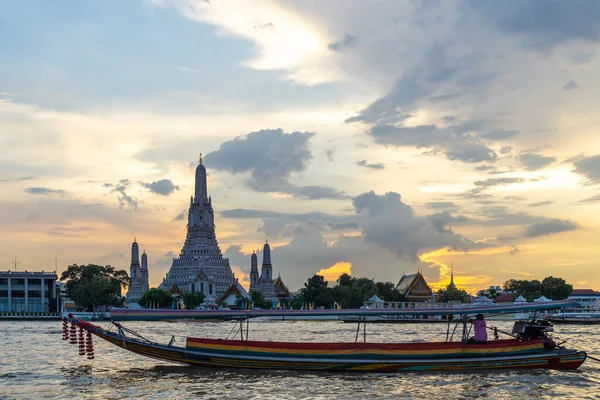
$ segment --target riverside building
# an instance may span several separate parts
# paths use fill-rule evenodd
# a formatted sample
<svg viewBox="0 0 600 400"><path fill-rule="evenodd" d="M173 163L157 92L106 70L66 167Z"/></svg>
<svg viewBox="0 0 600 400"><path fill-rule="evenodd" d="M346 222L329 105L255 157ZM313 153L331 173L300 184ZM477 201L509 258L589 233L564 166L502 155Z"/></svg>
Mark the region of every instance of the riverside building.
<svg viewBox="0 0 600 400"><path fill-rule="evenodd" d="M126 297L126 303L137 303L142 296L149 290L148 262L146 252L144 251L141 257L141 263L140 265L139 248L135 237L132 245L130 271L130 285Z"/></svg>
<svg viewBox="0 0 600 400"><path fill-rule="evenodd" d="M224 295L234 282L234 276L229 263L229 259L223 257L217 241L215 231L214 214L211 197L207 195L207 186L206 171L201 156L195 174L195 189L194 196L190 198L190 202L188 214L187 235L179 257L174 258L170 269L163 281L159 286L160 289L171 290L176 286L183 292L198 292L218 298Z"/></svg>
<svg viewBox="0 0 600 400"><path fill-rule="evenodd" d="M49 312L49 302L50 298L56 298L56 287L55 283L58 278L55 272L0 271L0 312Z"/></svg>

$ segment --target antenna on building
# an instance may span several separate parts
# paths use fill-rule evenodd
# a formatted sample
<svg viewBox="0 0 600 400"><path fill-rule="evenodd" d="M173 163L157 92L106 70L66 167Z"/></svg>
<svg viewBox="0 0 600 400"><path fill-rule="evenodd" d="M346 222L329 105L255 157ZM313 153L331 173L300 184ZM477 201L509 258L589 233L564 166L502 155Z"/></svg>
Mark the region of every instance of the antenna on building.
<svg viewBox="0 0 600 400"><path fill-rule="evenodd" d="M16 272L17 270L17 265L21 264L20 263L17 258L17 256L15 256L15 258L12 263L14 265L15 269Z"/></svg>
<svg viewBox="0 0 600 400"><path fill-rule="evenodd" d="M55 252L55 275L57 272L57 255Z"/></svg>

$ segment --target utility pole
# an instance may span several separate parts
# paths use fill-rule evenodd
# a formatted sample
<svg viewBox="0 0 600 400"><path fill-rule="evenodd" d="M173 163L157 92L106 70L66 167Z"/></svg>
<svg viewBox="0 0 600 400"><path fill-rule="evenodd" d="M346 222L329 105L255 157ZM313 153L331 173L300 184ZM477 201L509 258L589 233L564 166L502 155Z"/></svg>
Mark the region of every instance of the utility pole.
<svg viewBox="0 0 600 400"><path fill-rule="evenodd" d="M12 263L14 266L15 267L15 271L17 271L17 266L21 263L18 260L17 256L15 256L15 258Z"/></svg>

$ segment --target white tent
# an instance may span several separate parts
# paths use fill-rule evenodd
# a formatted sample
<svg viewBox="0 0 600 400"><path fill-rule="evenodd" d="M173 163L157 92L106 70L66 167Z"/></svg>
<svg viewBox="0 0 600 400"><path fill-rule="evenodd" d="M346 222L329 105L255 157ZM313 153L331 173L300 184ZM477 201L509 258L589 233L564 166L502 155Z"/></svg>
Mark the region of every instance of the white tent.
<svg viewBox="0 0 600 400"><path fill-rule="evenodd" d="M528 301L521 295L516 299L515 299L514 303L525 303Z"/></svg>
<svg viewBox="0 0 600 400"><path fill-rule="evenodd" d="M383 302L383 300L376 295L374 295L367 301L372 302Z"/></svg>
<svg viewBox="0 0 600 400"><path fill-rule="evenodd" d="M546 297L542 295L542 296L537 299L534 300L534 302L550 302L553 300L546 298Z"/></svg>
<svg viewBox="0 0 600 400"><path fill-rule="evenodd" d="M474 303L479 303L477 304L486 303L493 303L493 300L488 298L489 297L483 296L479 296L474 299Z"/></svg>

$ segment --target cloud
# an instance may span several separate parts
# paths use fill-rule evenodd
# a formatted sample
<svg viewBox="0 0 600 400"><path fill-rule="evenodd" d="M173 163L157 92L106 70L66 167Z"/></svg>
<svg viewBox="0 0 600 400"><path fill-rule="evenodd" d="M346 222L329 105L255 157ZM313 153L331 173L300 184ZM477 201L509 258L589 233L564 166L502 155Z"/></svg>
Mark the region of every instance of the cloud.
<svg viewBox="0 0 600 400"><path fill-rule="evenodd" d="M417 260L418 254L428 249L438 248L448 246L457 249L466 250L471 247L476 247L475 243L455 233L445 225L453 220L448 212L444 213L442 218L433 219L417 216L409 205L402 203L400 194L393 192L389 192L384 195L377 195L373 191L356 196L352 201L356 212L361 218L359 222L363 233L364 239L368 242L377 244L391 251L401 257L407 257L413 260Z"/></svg>
<svg viewBox="0 0 600 400"><path fill-rule="evenodd" d="M593 203L600 202L600 194L596 195L585 199L579 200L578 203L583 204Z"/></svg>
<svg viewBox="0 0 600 400"><path fill-rule="evenodd" d="M172 181L168 179L162 179L151 183L138 182L141 186L147 189L151 192L163 196L168 196L176 191L180 189L180 186L174 185Z"/></svg>
<svg viewBox="0 0 600 400"><path fill-rule="evenodd" d="M24 177L8 179L0 179L0 183L5 183L23 181L31 180L35 179L31 176L28 176Z"/></svg>
<svg viewBox="0 0 600 400"><path fill-rule="evenodd" d="M596 42L600 41L600 28L596 22L600 17L600 3L593 1L577 1L573 2L557 0L504 1L499 3L471 0L466 3L475 10L479 12L486 22L505 34L519 36L526 47L541 50L546 50L558 44L574 40Z"/></svg>
<svg viewBox="0 0 600 400"><path fill-rule="evenodd" d="M357 39L357 38L351 35L347 34L346 34L343 39L337 42L328 43L327 48L332 51L340 51L345 48L351 46L356 43Z"/></svg>
<svg viewBox="0 0 600 400"><path fill-rule="evenodd" d="M533 171L538 170L547 166L555 162L557 159L554 157L545 156L533 153L522 153L516 157L518 162L528 171Z"/></svg>
<svg viewBox="0 0 600 400"><path fill-rule="evenodd" d="M308 213L283 213L272 211L249 209L233 209L223 211L219 214L224 218L237 219L263 219L263 226L262 230L266 233L268 237L274 238L284 236L293 236L303 231L312 231L317 232L355 230L359 228L356 216L340 215L335 215L316 212Z"/></svg>
<svg viewBox="0 0 600 400"><path fill-rule="evenodd" d="M137 210L139 203L137 199L127 194L125 191L131 184L131 181L128 179L122 179L116 184L108 183L104 183L102 186L110 189L109 194L117 193L117 198L119 202L119 209L124 210L127 208L131 208Z"/></svg>
<svg viewBox="0 0 600 400"><path fill-rule="evenodd" d="M449 201L435 201L433 202L428 202L426 203L426 207L437 210L440 209L445 210L443 209L452 210L456 210L460 208L456 203Z"/></svg>
<svg viewBox="0 0 600 400"><path fill-rule="evenodd" d="M174 217L172 221L181 221L186 219L188 210L186 209L187 210L182 210L178 215Z"/></svg>
<svg viewBox="0 0 600 400"><path fill-rule="evenodd" d="M37 195L57 195L64 196L69 195L67 194L69 193L64 190L47 188L45 187L32 187L24 189L26 193Z"/></svg>
<svg viewBox="0 0 600 400"><path fill-rule="evenodd" d="M579 227L577 224L567 220L553 219L550 220L534 224L527 226L525 230L523 235L526 237L537 237L557 233L575 230Z"/></svg>
<svg viewBox="0 0 600 400"><path fill-rule="evenodd" d="M478 171L492 171L496 169L496 167L487 165L482 165L475 167L475 170Z"/></svg>
<svg viewBox="0 0 600 400"><path fill-rule="evenodd" d="M579 88L579 86L576 82L571 80L572 81L567 82L563 87L562 90L567 91L573 90Z"/></svg>
<svg viewBox="0 0 600 400"><path fill-rule="evenodd" d="M344 193L333 188L318 185L302 186L293 185L289 181L292 174L303 172L312 156L308 143L315 133L309 132L302 132L284 133L282 129L269 129L250 133L245 136L222 143L219 150L207 154L204 160L206 165L217 170L230 172L233 174L250 172L250 177L247 181L248 186L257 192L274 192L288 194L298 197L312 200L317 199L338 199L349 198Z"/></svg>
<svg viewBox="0 0 600 400"><path fill-rule="evenodd" d="M500 178L491 178L481 181L474 181L474 185L481 187L491 187L501 185L511 184L516 183L520 183L526 181L522 178L506 177Z"/></svg>
<svg viewBox="0 0 600 400"><path fill-rule="evenodd" d="M554 204L556 202L552 201L539 201L541 202L537 202L531 203L528 205L531 207L541 207Z"/></svg>
<svg viewBox="0 0 600 400"><path fill-rule="evenodd" d="M500 141L508 139L517 135L519 132L515 130L491 130L493 131L486 132L479 135L481 138L489 140Z"/></svg>
<svg viewBox="0 0 600 400"><path fill-rule="evenodd" d="M574 163L575 168L574 172L581 175L587 179L586 184L600 184L600 155L596 155L590 157L582 158Z"/></svg>
<svg viewBox="0 0 600 400"><path fill-rule="evenodd" d="M356 162L357 165L372 169L384 169L385 167L385 165L381 163L369 163L365 160L361 160Z"/></svg>
<svg viewBox="0 0 600 400"><path fill-rule="evenodd" d="M333 161L333 157L335 153L335 149L333 148L329 148L331 149L326 149L325 148L324 153L327 158L329 162L331 162Z"/></svg>

